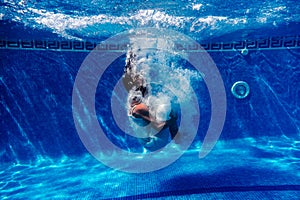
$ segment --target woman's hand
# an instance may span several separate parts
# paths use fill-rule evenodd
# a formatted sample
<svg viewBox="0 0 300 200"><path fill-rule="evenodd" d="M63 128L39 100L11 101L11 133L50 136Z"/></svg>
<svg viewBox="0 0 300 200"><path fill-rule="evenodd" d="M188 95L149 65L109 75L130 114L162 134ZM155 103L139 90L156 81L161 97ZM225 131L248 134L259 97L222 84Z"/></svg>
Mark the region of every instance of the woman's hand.
<svg viewBox="0 0 300 200"><path fill-rule="evenodd" d="M157 130L161 130L166 124L166 122L159 122L152 120L151 123L152 127Z"/></svg>

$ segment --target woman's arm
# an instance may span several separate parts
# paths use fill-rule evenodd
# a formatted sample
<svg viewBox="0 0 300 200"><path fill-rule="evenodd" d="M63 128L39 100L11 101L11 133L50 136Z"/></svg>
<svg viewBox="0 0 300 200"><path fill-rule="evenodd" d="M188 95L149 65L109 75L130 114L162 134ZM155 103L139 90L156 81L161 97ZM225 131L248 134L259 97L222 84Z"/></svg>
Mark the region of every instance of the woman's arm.
<svg viewBox="0 0 300 200"><path fill-rule="evenodd" d="M149 110L147 106L143 104L138 104L140 105L137 105L133 112L133 115L138 118L142 118L147 121L151 122L154 128L156 129L160 129L164 127L166 123L167 122L159 122L155 120L155 118L150 115Z"/></svg>

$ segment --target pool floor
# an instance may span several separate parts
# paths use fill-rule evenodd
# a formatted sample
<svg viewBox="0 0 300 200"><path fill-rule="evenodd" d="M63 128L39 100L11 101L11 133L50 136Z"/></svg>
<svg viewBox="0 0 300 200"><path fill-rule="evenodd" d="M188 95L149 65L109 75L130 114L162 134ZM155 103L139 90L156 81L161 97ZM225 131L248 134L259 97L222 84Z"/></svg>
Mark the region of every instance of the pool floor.
<svg viewBox="0 0 300 200"><path fill-rule="evenodd" d="M79 158L61 158L56 160L43 158L40 162L33 165L18 164L14 165L2 165L0 175L0 199L119 199L219 199L295 199L300 196L300 172L299 157L295 157L295 152L299 152L297 145L284 141L280 138L262 138L258 139L247 138L227 141L219 141L213 151L206 158L198 159L198 150L189 150L178 160L166 168L154 172L139 174L130 174L111 169L102 164L89 154Z"/></svg>

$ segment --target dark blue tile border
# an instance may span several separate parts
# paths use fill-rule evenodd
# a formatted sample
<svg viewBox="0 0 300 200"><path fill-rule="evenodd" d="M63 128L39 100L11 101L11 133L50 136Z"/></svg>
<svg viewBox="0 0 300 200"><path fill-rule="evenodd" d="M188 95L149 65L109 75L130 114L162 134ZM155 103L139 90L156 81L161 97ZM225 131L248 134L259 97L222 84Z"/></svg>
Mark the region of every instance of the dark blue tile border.
<svg viewBox="0 0 300 200"><path fill-rule="evenodd" d="M207 43L199 45L193 44L184 44L176 43L175 48L180 51L202 51L203 49L209 52L212 51L232 51L245 49L252 50L276 49L295 48L300 48L300 34L295 36L279 36L266 38L254 39L253 40L247 39L248 40L229 42ZM128 44L109 44L99 45L95 42L83 41L62 41L40 40L0 40L0 49L21 49L40 50L44 49L60 51L90 51L97 47L97 50L104 51L121 51L127 48Z"/></svg>

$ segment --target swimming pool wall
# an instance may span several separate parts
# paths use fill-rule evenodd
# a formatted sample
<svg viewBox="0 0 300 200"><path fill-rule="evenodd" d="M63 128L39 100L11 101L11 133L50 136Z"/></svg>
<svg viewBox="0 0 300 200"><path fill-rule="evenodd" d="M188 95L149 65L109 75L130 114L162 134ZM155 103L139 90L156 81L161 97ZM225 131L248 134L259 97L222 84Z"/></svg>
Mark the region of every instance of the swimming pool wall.
<svg viewBox="0 0 300 200"><path fill-rule="evenodd" d="M77 156L87 153L76 132L72 116L72 102L71 97L74 81L78 70L81 64L90 51L98 44L94 41L73 41L51 37L51 39L0 39L1 75L0 81L1 93L1 140L0 159L1 163L33 163L41 159L54 159L63 156ZM299 141L299 109L300 89L299 85L300 75L299 59L300 35L291 36L278 36L263 38L246 39L237 41L210 42L200 43L211 56L218 67L224 82L227 98L227 113L226 120L220 140L229 140L239 138L284 137ZM209 122L210 111L209 104L209 97L207 93L199 98L199 104L202 109L200 127L194 143L191 148L198 148L205 135ZM231 88L234 83L241 80L247 82L250 88L250 95L244 99L236 99L231 92ZM115 67L111 69L113 79L117 80L122 75L124 62L124 58L114 62ZM122 146L122 141L114 141L118 144Z"/></svg>

